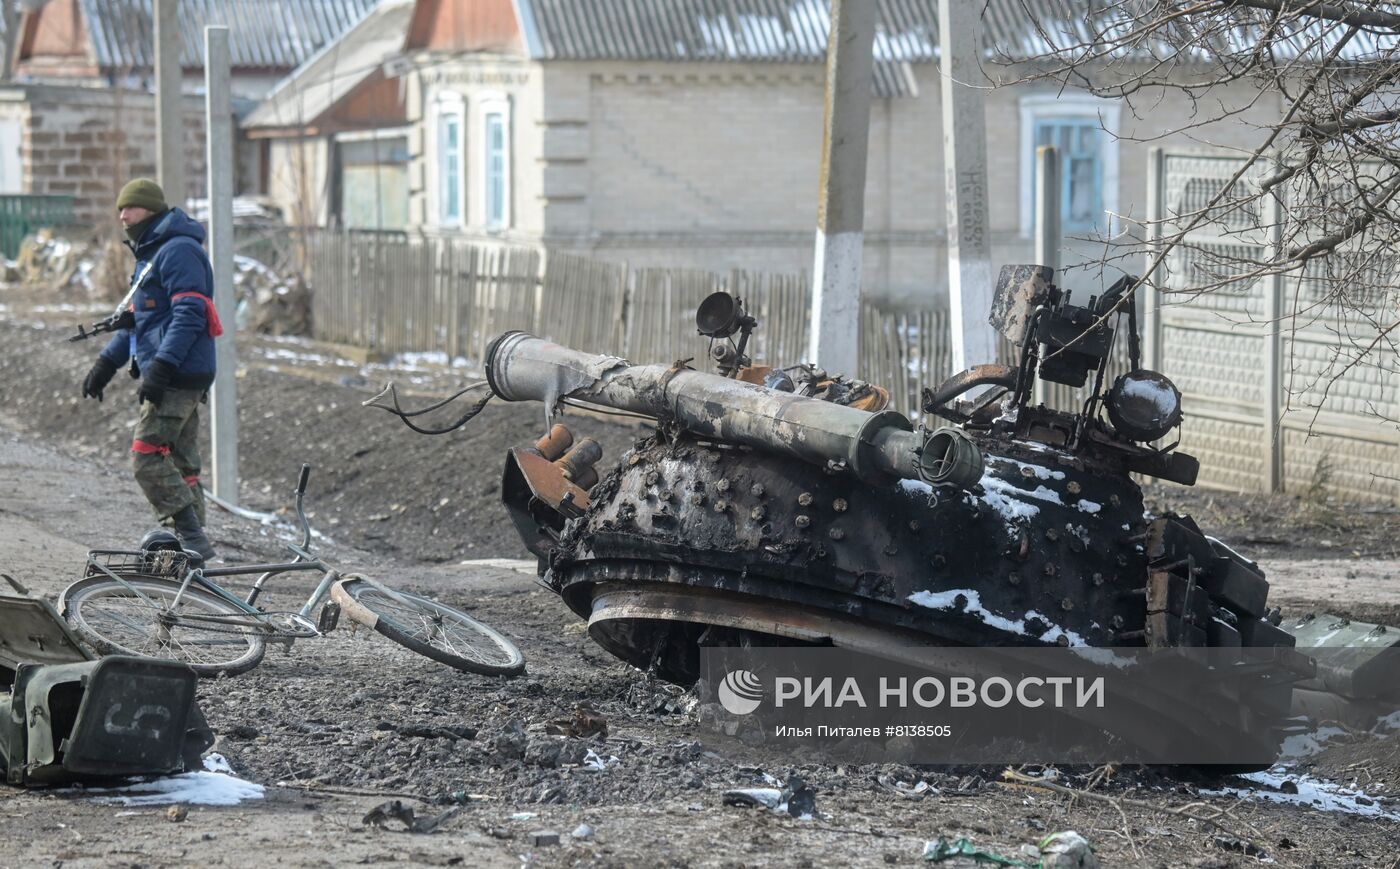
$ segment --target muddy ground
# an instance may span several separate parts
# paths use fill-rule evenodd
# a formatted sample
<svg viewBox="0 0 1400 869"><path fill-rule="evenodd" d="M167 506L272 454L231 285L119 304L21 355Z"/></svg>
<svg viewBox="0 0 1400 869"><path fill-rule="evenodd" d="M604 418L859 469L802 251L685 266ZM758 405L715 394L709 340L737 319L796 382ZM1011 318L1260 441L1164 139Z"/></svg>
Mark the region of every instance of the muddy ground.
<svg viewBox="0 0 1400 869"><path fill-rule="evenodd" d="M1093 783L1080 771L1066 771L1060 781L1103 797L1070 797L998 783L998 769L933 770L902 766L777 765L757 750L719 738L698 725L691 697L612 660L588 640L581 623L523 572L460 561L521 555L494 493L503 450L539 433L539 408L495 408L465 432L443 438L415 437L390 417L359 408L385 371L342 363L299 343L249 342L240 383L245 503L263 511L279 506L302 458L317 465L309 499L330 561L442 598L512 635L530 659L528 675L512 681L455 673L373 637L344 630L269 658L248 675L202 683L200 700L235 772L268 788L266 798L231 808L192 808L186 821L171 823L162 808L126 809L92 804L80 795L0 791L8 843L0 865L138 866L397 863L408 865L903 865L919 863L926 840L967 836L981 849L1007 855L1055 830L1077 829L1108 866L1243 866L1258 862L1230 842L1247 840L1280 866L1398 866L1400 842L1395 821L1201 792L1247 781L1170 777L1152 771L1122 770ZM78 400L78 383L94 348L60 342L59 317L25 316L0 325L0 570L52 596L80 569L85 548L128 544L150 524L144 504L125 473L132 388L120 382L102 405ZM1378 557L1321 558L1334 548L1307 544L1305 523L1288 533L1297 557L1264 558L1287 613L1323 608L1400 623L1400 565ZM1400 796L1400 764L1395 739L1349 733L1291 769L1361 788L1393 812ZM764 775L803 778L816 789L818 815L811 822L722 804L725 789L761 785ZM215 542L231 559L272 557L278 550L277 530L215 510L210 526ZM372 806L400 798L425 815L461 808L431 836L377 829L360 822ZM607 737L551 738L543 730L587 701L609 721ZM1334 504L1352 537L1329 536L1360 545L1391 525L1392 517ZM618 456L633 427L588 419L585 427ZM461 379L455 371L398 371L426 394ZM1173 812L1223 808L1219 830ZM562 833L561 845L532 845L532 831ZM305 590L290 582L274 599L291 606ZM582 762L590 750L607 762L601 770ZM591 837L570 837L581 824L593 828ZM918 780L933 787L911 796Z"/></svg>

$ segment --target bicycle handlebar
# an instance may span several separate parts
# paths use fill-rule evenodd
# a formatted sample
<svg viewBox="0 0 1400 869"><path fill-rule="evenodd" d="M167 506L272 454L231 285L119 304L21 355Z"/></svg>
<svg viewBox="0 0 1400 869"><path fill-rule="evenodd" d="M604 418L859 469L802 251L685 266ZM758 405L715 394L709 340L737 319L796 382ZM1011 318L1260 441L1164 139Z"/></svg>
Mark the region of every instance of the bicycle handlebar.
<svg viewBox="0 0 1400 869"><path fill-rule="evenodd" d="M295 494L295 509L303 534L300 546L304 551L310 546L312 535L310 526L305 514L303 506L304 495L308 484L311 467L310 463L304 463L301 468Z"/></svg>

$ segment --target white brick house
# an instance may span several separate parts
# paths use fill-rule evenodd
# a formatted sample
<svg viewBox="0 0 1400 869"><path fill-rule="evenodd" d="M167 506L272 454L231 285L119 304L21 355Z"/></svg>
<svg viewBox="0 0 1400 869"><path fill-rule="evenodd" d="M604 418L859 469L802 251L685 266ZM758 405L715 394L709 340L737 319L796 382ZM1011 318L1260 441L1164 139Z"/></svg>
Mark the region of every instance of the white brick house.
<svg viewBox="0 0 1400 869"><path fill-rule="evenodd" d="M809 0L680 0L643 5L617 0L418 0L404 53L412 68L403 76L410 135L410 224L428 233L457 233L579 251L640 264L795 271L811 268L823 116L826 4ZM940 80L934 53L936 0L881 5L867 182L865 272L869 294L896 301L927 302L942 295L946 276ZM986 104L994 263L1029 260L1034 146L1052 142L1062 148L1066 234L1123 229L1110 214L1142 216L1146 189L1147 143L1189 117L1191 106L1167 93L1147 122L1124 116L1117 104L1062 92L1049 83L992 90ZM997 0L986 20L986 40L1016 39L1018 0ZM1068 242L1063 264L1097 257L1102 246ZM1257 134L1244 118L1223 144L1245 144ZM1277 113L1278 98L1255 100L1257 118Z"/></svg>

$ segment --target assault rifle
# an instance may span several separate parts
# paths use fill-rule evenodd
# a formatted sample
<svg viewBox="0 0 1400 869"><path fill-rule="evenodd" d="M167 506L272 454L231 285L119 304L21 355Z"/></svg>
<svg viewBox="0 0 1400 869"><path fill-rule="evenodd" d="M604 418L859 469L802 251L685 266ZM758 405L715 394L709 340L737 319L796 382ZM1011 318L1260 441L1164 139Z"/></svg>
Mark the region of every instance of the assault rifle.
<svg viewBox="0 0 1400 869"><path fill-rule="evenodd" d="M101 334L133 327L135 323L134 314L130 307L132 301L137 291L143 284L151 270L154 262L150 262L133 283L127 293L117 305L113 313L107 317L94 323L89 328L79 324L77 334L69 337L69 342L77 342Z"/></svg>

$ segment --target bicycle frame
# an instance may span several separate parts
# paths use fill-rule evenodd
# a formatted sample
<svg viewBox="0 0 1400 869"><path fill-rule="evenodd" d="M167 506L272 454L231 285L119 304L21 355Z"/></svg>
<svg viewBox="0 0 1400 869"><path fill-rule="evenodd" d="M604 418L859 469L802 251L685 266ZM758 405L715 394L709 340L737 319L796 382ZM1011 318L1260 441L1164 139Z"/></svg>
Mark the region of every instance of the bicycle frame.
<svg viewBox="0 0 1400 869"><path fill-rule="evenodd" d="M285 573L316 570L324 573L320 581L297 615L305 619L324 598L340 575L310 553L312 533L304 511L304 496L311 466L303 464L295 494L295 510L302 532L301 544L287 544L297 558L287 563L245 565L216 568L196 567L187 570L172 606L178 606L181 598L192 581L251 615L264 616L254 605L270 577ZM251 575L260 574L249 591L246 600L241 600L214 582L210 577Z"/></svg>
<svg viewBox="0 0 1400 869"><path fill-rule="evenodd" d="M300 543L287 544L296 556L292 562L242 565L222 567L186 566L180 579L181 586L172 602L171 607L177 606L192 582L251 616L264 620L268 614L256 608L255 604L269 579L280 574L295 572L318 571L323 574L320 581L296 615L305 620L323 599L340 576L338 572L313 556L310 551L312 533L304 511L304 496L311 466L303 464L295 495L295 510L303 534ZM226 590L211 578L248 575L259 574L245 600ZM90 569L94 568L125 587L134 594L153 603L143 594L105 566L95 562L95 556L111 552L103 550L89 552L88 563Z"/></svg>

